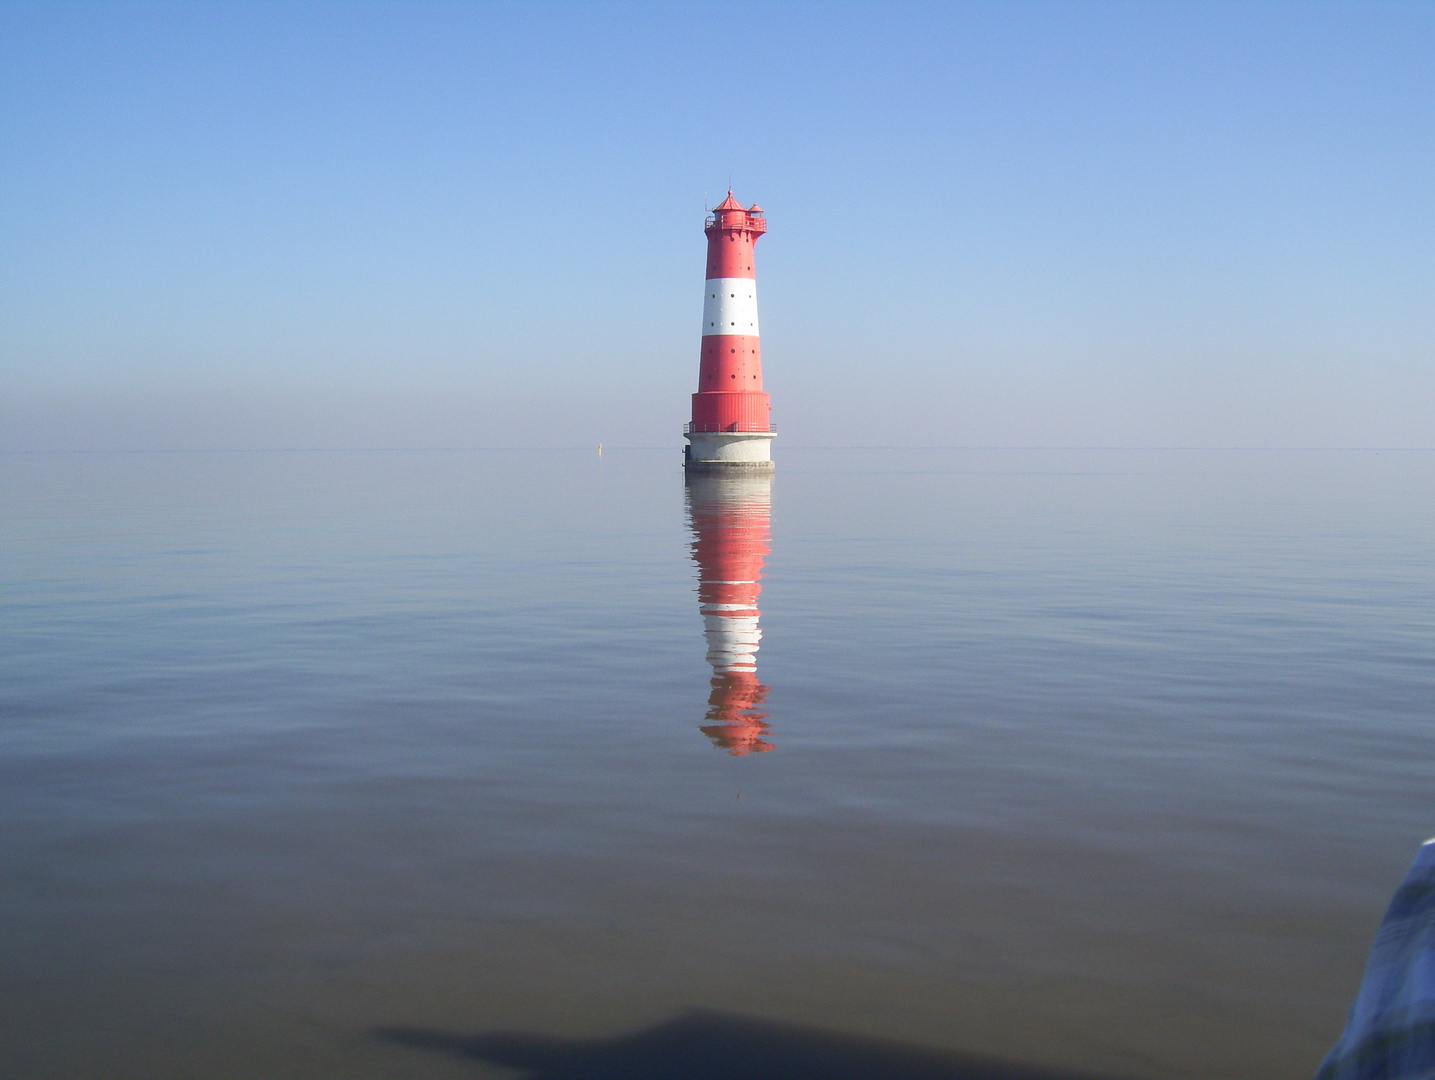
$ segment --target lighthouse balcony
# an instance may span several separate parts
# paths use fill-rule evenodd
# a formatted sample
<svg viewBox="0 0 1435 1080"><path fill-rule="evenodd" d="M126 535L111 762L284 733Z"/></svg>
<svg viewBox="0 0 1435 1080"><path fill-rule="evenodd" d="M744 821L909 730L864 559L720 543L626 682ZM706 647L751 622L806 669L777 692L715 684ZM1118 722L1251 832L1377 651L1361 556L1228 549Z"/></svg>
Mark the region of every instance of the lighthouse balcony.
<svg viewBox="0 0 1435 1080"><path fill-rule="evenodd" d="M697 424L691 422L684 424L683 434L688 435L696 433L734 433L777 434L776 426L769 423L760 426L735 422L726 425L710 424Z"/></svg>
<svg viewBox="0 0 1435 1080"><path fill-rule="evenodd" d="M739 211L738 213L711 214L705 219L704 233L725 230L743 230L757 234L764 234L767 230L767 224L764 217Z"/></svg>

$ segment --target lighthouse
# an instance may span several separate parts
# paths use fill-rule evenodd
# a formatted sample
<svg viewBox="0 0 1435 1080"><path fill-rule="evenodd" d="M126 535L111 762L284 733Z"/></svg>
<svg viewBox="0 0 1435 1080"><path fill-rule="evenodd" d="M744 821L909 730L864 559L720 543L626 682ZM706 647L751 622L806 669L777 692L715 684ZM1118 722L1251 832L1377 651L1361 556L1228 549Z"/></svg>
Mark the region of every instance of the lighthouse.
<svg viewBox="0 0 1435 1080"><path fill-rule="evenodd" d="M775 431L771 423L769 398L763 387L754 258L755 243L768 229L762 209L757 204L745 209L729 191L725 200L712 210L705 223L708 246L698 391L692 395L692 420L685 428L684 466L691 471L762 473L773 469L770 450Z"/></svg>
<svg viewBox="0 0 1435 1080"><path fill-rule="evenodd" d="M698 597L712 673L705 724L699 728L718 747L737 757L772 749L764 702L770 688L759 681L756 661L761 639L759 600L764 563L770 551L771 475L760 470L735 470L689 473L686 484L693 557L698 573Z"/></svg>

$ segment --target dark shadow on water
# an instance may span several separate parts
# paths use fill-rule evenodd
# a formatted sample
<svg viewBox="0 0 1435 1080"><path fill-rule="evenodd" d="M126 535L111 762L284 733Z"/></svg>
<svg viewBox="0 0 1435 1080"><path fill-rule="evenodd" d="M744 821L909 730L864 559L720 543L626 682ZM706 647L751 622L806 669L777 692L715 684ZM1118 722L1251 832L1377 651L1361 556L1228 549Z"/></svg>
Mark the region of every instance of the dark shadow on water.
<svg viewBox="0 0 1435 1080"><path fill-rule="evenodd" d="M609 1039L563 1039L531 1034L498 1032L468 1035L425 1028L389 1027L376 1029L376 1034L389 1041L527 1071L523 1080L1112 1080L1088 1074L961 1054L726 1013L692 1011L642 1031Z"/></svg>

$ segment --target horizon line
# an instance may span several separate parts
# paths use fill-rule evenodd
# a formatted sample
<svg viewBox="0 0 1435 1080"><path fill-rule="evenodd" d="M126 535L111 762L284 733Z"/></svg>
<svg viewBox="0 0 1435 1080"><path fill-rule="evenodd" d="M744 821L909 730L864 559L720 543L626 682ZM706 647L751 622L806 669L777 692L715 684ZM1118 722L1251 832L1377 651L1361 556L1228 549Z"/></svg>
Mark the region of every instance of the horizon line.
<svg viewBox="0 0 1435 1080"><path fill-rule="evenodd" d="M1432 452L1435 446L1358 446L1324 445L1281 446L1257 445L1106 445L1084 444L952 444L946 445L865 444L861 445L787 445L783 449L796 451L903 450L934 451L995 450L1188 451L1260 451L1283 452L1335 451L1368 452ZM303 453L548 452L592 452L599 448L593 444L550 446L376 446L342 447L320 446L196 448L132 448L0 449L0 456L55 454L185 454ZM611 445L603 442L601 449L616 451L677 451L681 445Z"/></svg>

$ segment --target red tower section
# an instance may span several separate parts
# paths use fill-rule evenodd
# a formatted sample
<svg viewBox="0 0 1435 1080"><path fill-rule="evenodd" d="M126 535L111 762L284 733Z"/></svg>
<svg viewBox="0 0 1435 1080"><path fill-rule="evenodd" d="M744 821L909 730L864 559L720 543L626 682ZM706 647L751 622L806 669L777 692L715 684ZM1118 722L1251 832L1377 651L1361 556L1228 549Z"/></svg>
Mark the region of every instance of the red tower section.
<svg viewBox="0 0 1435 1080"><path fill-rule="evenodd" d="M754 251L756 242L768 229L761 207L743 208L729 191L726 199L713 210L705 226L708 244L704 321L698 391L693 395L691 433L770 431L769 399L763 388L759 329L758 331Z"/></svg>

